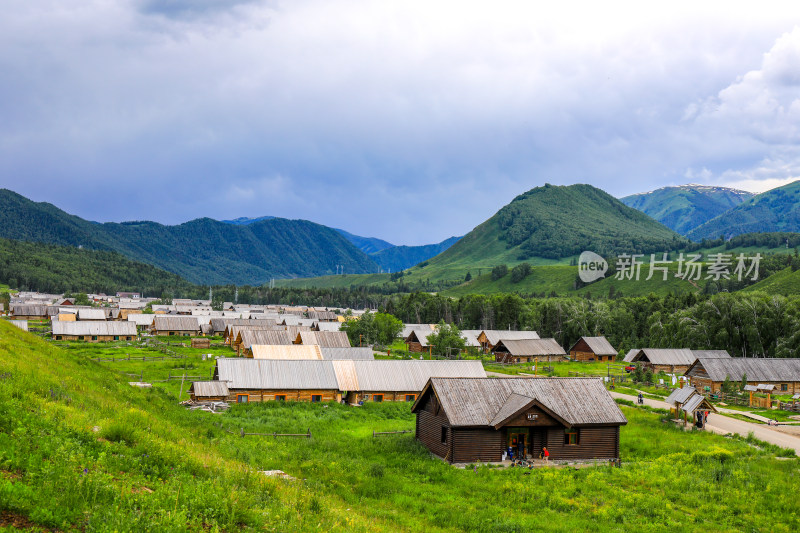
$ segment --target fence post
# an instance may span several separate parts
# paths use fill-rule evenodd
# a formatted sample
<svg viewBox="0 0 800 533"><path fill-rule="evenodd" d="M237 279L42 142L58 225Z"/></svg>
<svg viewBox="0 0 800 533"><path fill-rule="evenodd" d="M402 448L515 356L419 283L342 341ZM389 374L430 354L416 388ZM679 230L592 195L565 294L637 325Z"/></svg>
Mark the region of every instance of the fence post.
<svg viewBox="0 0 800 533"><path fill-rule="evenodd" d="M241 437L244 437L245 435L244 430L242 427L240 433Z"/></svg>

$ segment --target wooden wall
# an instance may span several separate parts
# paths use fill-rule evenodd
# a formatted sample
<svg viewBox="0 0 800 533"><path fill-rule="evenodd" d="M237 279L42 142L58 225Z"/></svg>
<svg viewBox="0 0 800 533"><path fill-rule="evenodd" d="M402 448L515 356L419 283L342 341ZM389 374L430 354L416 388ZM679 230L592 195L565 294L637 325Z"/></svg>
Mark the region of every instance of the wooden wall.
<svg viewBox="0 0 800 533"><path fill-rule="evenodd" d="M113 335L98 335L97 338L93 340L91 335L85 335L83 339L79 339L77 335L52 335L53 340L73 341L92 342L114 342L115 340ZM123 336L121 334L117 340L126 341L134 340L134 337L130 336Z"/></svg>
<svg viewBox="0 0 800 533"><path fill-rule="evenodd" d="M409 402L413 403L419 395L420 391L408 391L404 392L390 391L361 391L359 392L349 392L347 395L347 401L354 404L361 401L370 402L374 402L374 394L383 395L383 402L406 402L406 395L413 395L414 399ZM365 399L366 395L370 398Z"/></svg>
<svg viewBox="0 0 800 533"><path fill-rule="evenodd" d="M546 437L546 445L550 453L550 459L554 461L585 459L619 459L619 426L607 426L605 427L596 427L578 428L578 445L565 445L565 432L564 427L552 427L547 430Z"/></svg>
<svg viewBox="0 0 800 533"><path fill-rule="evenodd" d="M298 401L311 402L311 395L321 395L321 402L334 401L341 401L341 394L335 390L230 390L226 401L233 403L237 403L237 396L241 394L249 394L249 402L275 401L275 396L282 395L286 397L286 401Z"/></svg>
<svg viewBox="0 0 800 533"><path fill-rule="evenodd" d="M498 462L502 460L502 453L505 448L503 438L503 432L492 428L452 428L453 440L453 458L450 462L466 463L480 460L484 462Z"/></svg>
<svg viewBox="0 0 800 533"><path fill-rule="evenodd" d="M417 413L416 426L416 438L422 442L432 453L440 457L451 460L452 454L452 432L449 422L441 409L436 413L436 401L434 395L429 395L428 399L422 409ZM447 438L445 443L441 442L441 427L447 427Z"/></svg>

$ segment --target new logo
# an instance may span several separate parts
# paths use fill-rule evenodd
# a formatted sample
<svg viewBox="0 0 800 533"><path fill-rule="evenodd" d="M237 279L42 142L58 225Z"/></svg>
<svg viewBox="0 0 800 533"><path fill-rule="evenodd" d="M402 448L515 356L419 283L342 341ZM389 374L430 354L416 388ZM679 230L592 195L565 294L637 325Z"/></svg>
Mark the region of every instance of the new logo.
<svg viewBox="0 0 800 533"><path fill-rule="evenodd" d="M582 281L586 283L590 283L604 277L608 269L608 264L604 258L593 252L589 251L585 251L580 254L578 262L579 272L579 276Z"/></svg>

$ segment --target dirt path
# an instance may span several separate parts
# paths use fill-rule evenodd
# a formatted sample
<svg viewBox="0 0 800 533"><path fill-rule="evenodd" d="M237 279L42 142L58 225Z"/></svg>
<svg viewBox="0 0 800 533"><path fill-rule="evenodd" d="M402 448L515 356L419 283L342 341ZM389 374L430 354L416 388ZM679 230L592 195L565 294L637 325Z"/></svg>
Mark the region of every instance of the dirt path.
<svg viewBox="0 0 800 533"><path fill-rule="evenodd" d="M735 433L745 437L752 432L757 439L783 447L793 449L800 456L800 436L796 436L780 430L775 427L762 424L758 424L735 419L723 415L711 413L706 424L706 428L715 433L722 434ZM670 405L662 401L644 398L644 404L655 408L670 409ZM633 396L609 391L612 397L636 402L637 398Z"/></svg>

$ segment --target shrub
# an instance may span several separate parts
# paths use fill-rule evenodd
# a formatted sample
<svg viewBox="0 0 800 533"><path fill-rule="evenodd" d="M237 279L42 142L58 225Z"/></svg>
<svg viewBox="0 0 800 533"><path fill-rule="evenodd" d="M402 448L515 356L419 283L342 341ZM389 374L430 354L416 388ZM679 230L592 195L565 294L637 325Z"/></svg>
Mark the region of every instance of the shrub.
<svg viewBox="0 0 800 533"><path fill-rule="evenodd" d="M531 265L527 263L521 263L511 269L511 279L512 283L518 283L530 274L532 269Z"/></svg>
<svg viewBox="0 0 800 533"><path fill-rule="evenodd" d="M491 280L496 281L504 277L508 272L508 267L505 265L498 265L493 268L491 272Z"/></svg>

